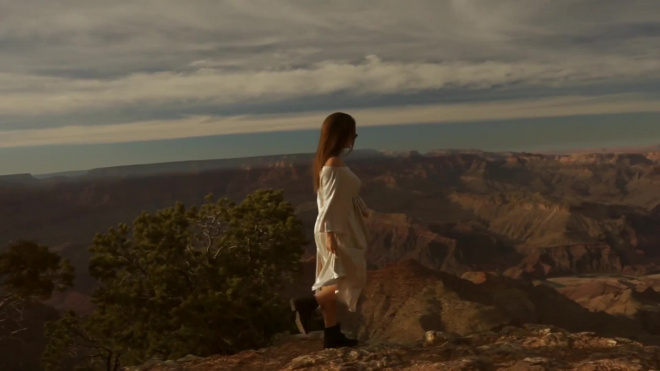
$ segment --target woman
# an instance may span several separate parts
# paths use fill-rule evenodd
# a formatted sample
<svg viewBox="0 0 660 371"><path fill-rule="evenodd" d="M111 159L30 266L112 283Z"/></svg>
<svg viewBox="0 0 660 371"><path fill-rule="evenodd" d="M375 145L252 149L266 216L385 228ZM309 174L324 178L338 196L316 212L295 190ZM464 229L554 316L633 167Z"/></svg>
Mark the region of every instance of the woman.
<svg viewBox="0 0 660 371"><path fill-rule="evenodd" d="M317 247L316 280L311 290L316 294L291 300L292 310L296 312L296 323L301 333L308 334L310 317L319 306L322 310L324 322L324 348L352 347L358 344L358 340L348 338L341 332L340 325L337 321L337 302L347 305L349 311L355 312L358 299L366 283L366 265L365 256L367 241L367 230L363 219L368 216L364 203L359 196L361 181L345 164L342 158L351 152L357 137L355 120L346 113L337 112L328 116L323 123L313 168L314 189L317 196L318 215L314 229L315 241Z"/></svg>

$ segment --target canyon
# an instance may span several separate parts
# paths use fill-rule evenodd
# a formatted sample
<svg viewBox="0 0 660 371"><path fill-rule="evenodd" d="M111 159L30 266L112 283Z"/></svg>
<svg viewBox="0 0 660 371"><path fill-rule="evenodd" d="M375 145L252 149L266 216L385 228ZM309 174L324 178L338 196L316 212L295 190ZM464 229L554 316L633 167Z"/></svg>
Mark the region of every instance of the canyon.
<svg viewBox="0 0 660 371"><path fill-rule="evenodd" d="M659 152L634 153L564 154L497 153L474 151L392 152L356 151L346 162L363 181L362 195L370 209L368 265L375 283L366 291L363 309L368 317L345 319L362 338L396 342L389 334L404 336L407 342L422 338L427 331L452 331L462 336L481 331L500 331L503 326L538 322L575 331L597 331L600 336L633 338L644 343L660 333L660 298L657 275L660 270L660 158ZM22 174L0 178L0 247L20 239L30 239L49 246L70 260L77 269L75 287L45 303L59 310L72 309L85 313L93 309L89 297L96 284L87 273L88 249L94 235L122 222L129 223L142 211L152 212L180 201L188 206L199 205L209 193L239 201L247 194L261 188L283 189L286 199L294 205L310 242L316 214L316 201L312 191L309 154L117 167L45 176ZM314 245L305 246L305 276L285 294L307 293L313 279ZM418 302L429 310L406 325L403 307L395 309L395 299L407 304ZM389 280L383 272L394 268L399 278L418 270L427 276L411 279L421 287L410 292L411 285ZM463 301L429 304L420 298L406 297L427 290L436 290L425 297ZM563 308L559 313L569 319L563 320L541 310L544 305ZM377 325L390 316L400 316L399 325L387 328ZM445 311L453 308L466 309L459 314L474 313L472 321ZM619 334L606 323L618 323L632 332ZM384 284L399 289L399 300L386 292ZM374 302L373 298L385 296L389 302ZM443 310L430 310L435 304Z"/></svg>

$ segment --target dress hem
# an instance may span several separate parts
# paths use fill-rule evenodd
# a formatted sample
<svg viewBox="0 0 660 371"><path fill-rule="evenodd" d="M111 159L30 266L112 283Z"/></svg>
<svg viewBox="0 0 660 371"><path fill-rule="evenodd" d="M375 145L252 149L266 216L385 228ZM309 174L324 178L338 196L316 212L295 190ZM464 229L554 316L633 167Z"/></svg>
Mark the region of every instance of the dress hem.
<svg viewBox="0 0 660 371"><path fill-rule="evenodd" d="M320 284L314 284L312 287L312 291L316 291L324 287L330 286L338 283L338 282L341 278L345 278L342 276L338 276L324 282Z"/></svg>

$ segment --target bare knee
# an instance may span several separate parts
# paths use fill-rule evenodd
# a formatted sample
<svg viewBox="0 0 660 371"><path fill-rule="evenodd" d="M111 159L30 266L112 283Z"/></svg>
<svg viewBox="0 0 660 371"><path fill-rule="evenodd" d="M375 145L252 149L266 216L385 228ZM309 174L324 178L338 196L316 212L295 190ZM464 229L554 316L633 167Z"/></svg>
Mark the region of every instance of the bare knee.
<svg viewBox="0 0 660 371"><path fill-rule="evenodd" d="M315 297L319 305L319 306L324 307L335 305L336 301L336 297L335 290L333 289L328 289L324 288L321 292L315 295Z"/></svg>

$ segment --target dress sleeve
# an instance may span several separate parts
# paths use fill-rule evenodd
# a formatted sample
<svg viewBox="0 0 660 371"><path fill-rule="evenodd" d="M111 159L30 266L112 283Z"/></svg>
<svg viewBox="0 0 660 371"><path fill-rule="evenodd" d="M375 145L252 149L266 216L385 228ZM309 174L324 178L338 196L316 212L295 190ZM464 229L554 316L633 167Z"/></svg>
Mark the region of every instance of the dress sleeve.
<svg viewBox="0 0 660 371"><path fill-rule="evenodd" d="M345 195L341 192L342 184L342 174L336 169L329 169L331 170L321 172L320 187L318 192L322 192L323 201L323 205L320 211L320 232L333 232L340 233L345 232L345 227L348 217L348 207Z"/></svg>

